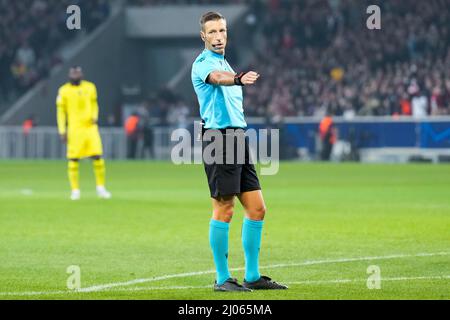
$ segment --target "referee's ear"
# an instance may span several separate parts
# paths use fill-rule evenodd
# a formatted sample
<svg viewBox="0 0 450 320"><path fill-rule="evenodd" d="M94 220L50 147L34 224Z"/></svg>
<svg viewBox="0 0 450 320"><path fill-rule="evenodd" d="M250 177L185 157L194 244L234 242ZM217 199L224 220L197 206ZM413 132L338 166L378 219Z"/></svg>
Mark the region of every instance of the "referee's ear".
<svg viewBox="0 0 450 320"><path fill-rule="evenodd" d="M200 36L201 38L205 43L206 39L203 31L200 31Z"/></svg>

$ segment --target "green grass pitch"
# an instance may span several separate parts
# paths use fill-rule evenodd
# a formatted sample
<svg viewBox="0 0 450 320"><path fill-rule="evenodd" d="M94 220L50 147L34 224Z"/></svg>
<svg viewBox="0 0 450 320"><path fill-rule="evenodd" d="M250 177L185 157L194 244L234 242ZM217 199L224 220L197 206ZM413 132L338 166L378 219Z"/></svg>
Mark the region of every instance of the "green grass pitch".
<svg viewBox="0 0 450 320"><path fill-rule="evenodd" d="M216 293L212 292L213 264L208 241L208 225L211 214L209 194L202 165L176 166L169 163L149 162L107 162L108 187L113 192L113 200L100 200L96 198L90 162L81 163L82 199L78 202L70 202L65 162L1 161L0 166L0 299L450 299L450 167L446 165L387 165L282 163L278 175L260 177L268 209L263 235L261 254L262 273L291 286L287 291L236 294ZM240 236L243 214L241 206L237 204L235 218L231 224L229 262L233 275L242 281L244 260ZM66 284L69 274L65 271L70 264L81 267L81 292L68 291ZM380 267L381 289L367 289L368 269L372 265Z"/></svg>

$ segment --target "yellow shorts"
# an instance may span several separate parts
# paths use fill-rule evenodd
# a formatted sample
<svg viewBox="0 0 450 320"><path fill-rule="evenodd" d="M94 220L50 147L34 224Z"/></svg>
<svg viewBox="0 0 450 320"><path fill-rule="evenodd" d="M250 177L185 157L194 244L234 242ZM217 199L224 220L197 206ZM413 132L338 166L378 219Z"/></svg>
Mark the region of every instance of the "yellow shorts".
<svg viewBox="0 0 450 320"><path fill-rule="evenodd" d="M77 159L89 157L102 155L103 152L101 138L98 130L98 126L92 126L85 128L80 128L69 130L67 140L67 159Z"/></svg>

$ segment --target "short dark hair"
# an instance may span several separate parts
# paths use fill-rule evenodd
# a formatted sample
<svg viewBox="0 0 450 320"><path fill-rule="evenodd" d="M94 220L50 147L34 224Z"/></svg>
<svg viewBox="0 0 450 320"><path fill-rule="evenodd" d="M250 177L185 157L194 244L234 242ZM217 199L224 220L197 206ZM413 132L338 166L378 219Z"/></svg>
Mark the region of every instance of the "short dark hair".
<svg viewBox="0 0 450 320"><path fill-rule="evenodd" d="M210 21L214 21L224 19L225 21L225 18L221 13L217 12L211 12L204 13L200 19L200 26L203 31L204 27L204 26L206 22Z"/></svg>

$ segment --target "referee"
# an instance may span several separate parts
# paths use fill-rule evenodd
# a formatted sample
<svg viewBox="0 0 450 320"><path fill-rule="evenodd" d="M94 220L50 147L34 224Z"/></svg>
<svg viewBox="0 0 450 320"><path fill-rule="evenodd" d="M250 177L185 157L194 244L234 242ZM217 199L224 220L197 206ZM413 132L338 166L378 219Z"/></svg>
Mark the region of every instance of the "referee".
<svg viewBox="0 0 450 320"><path fill-rule="evenodd" d="M212 130L223 138L223 157L226 158L227 140L232 132L233 146L235 150L245 150L245 160L243 164L238 163L235 158L230 162L204 163L212 200L213 213L209 230L209 238L216 269L215 291L247 291L265 289L286 289L288 288L259 273L259 255L264 217L266 210L258 178L254 167L250 162L248 139L234 139L235 135L243 132L247 125L244 118L242 86L253 85L260 76L254 71L236 74L225 58L225 50L227 43L227 26L225 18L219 12L208 12L202 16L200 22L201 30L200 35L205 44L205 49L194 61L191 74L193 86L197 96L200 107L200 114L204 124L204 132ZM229 225L234 214L235 196L239 199L245 210L245 216L242 229L242 240L245 256L245 278L242 285L235 279L231 277L228 266L228 241ZM209 142L203 141L203 148L207 146ZM245 146L236 146L243 142Z"/></svg>

